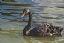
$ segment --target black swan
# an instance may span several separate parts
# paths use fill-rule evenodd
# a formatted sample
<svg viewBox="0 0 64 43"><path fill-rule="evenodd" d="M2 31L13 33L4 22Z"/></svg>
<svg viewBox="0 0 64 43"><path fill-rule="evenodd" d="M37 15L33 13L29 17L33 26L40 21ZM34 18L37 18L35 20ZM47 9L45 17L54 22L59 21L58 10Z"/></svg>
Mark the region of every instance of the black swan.
<svg viewBox="0 0 64 43"><path fill-rule="evenodd" d="M53 26L53 25L48 23L44 23L41 25L34 27L36 28L31 28L31 23L32 15L29 9L24 9L22 15L23 18L25 15L28 15L29 17L28 23L23 30L23 35L28 36L42 36L47 35L51 35L51 36L55 34L61 34L61 33L63 29L64 28L62 28L58 26Z"/></svg>

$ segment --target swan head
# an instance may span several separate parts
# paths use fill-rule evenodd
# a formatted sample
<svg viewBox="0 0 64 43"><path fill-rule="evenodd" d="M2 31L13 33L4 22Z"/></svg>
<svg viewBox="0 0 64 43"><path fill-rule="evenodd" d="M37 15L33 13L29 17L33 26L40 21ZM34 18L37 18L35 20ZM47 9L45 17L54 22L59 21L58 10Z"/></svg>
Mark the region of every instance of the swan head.
<svg viewBox="0 0 64 43"><path fill-rule="evenodd" d="M27 15L29 15L30 9L25 9L27 8L23 9L23 11L21 17L23 17Z"/></svg>

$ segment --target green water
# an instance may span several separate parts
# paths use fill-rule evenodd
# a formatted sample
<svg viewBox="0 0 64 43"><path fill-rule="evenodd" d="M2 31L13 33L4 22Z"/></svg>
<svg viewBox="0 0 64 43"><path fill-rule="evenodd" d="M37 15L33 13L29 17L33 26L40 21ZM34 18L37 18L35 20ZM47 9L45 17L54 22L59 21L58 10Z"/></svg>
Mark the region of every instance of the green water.
<svg viewBox="0 0 64 43"><path fill-rule="evenodd" d="M14 33L5 33L7 34L3 33L0 33L0 43L64 43L64 41L63 37L35 37L23 36L22 34Z"/></svg>

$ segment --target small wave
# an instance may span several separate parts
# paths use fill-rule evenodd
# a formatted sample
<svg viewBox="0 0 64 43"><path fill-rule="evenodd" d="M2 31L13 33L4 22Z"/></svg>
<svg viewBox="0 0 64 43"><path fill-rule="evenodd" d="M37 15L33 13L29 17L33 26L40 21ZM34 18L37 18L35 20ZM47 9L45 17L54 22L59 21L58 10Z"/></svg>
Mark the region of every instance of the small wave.
<svg viewBox="0 0 64 43"><path fill-rule="evenodd" d="M58 40L54 40L57 41L64 41L64 39L60 39Z"/></svg>

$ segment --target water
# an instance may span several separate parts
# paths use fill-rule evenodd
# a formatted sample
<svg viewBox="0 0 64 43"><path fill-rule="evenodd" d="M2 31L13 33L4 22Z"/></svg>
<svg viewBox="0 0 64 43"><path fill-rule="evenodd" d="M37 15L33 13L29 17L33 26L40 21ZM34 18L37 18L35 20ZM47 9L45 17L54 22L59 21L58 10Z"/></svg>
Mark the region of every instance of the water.
<svg viewBox="0 0 64 43"><path fill-rule="evenodd" d="M19 15L21 13L23 7L19 6L0 5L0 11L1 13L0 13L0 28L2 28L2 30L10 30L10 31L0 31L0 43L64 43L64 32L62 32L62 37L60 36L60 37L57 37L57 36L56 37L28 37L28 36L23 36L21 32L22 32L23 28L26 26L27 22L23 21L21 19L19 19L21 17ZM52 5L52 3L60 3L61 1L44 1L43 3L42 2L43 0L41 0L39 1L39 0L33 0L36 4L33 3L31 9L29 6L27 8L30 8L33 14L32 14L32 24L34 24L35 21L38 24L38 23L42 23L42 22L48 22L48 23L52 23L54 25L63 27L64 26L64 9L62 8L53 7L57 5ZM19 1L17 1L19 3L19 2L21 3L20 0ZM15 30L15 32L12 31L11 30ZM43 3L46 3L46 4L43 4ZM12 7L14 10L12 10ZM28 21L28 20L27 20ZM11 32L10 31L11 31Z"/></svg>

